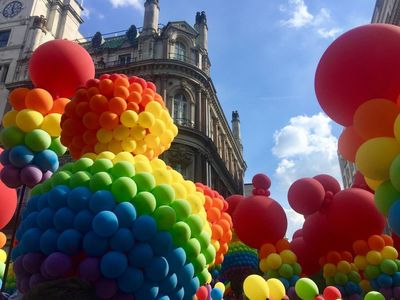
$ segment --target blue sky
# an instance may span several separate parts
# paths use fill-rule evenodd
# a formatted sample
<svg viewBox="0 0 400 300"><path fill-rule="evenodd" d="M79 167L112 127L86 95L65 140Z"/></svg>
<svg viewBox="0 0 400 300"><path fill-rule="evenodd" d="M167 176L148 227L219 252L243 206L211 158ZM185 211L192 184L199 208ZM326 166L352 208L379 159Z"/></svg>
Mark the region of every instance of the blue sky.
<svg viewBox="0 0 400 300"><path fill-rule="evenodd" d="M370 22L376 0L254 0L250 1L226 0L160 0L160 23L165 25L169 21L184 20L193 25L196 11L206 11L209 31L209 54L212 66L211 75L221 104L229 122L232 110L238 110L240 115L242 140L244 147L244 157L248 166L245 179L248 183L256 173L265 173L272 178L271 196L278 201L286 208L291 225L287 236L302 223L302 217L290 210L287 203L286 194L290 183L299 178L323 173L327 173L341 179L336 155L337 139L341 129L322 114L314 93L314 74L320 57L335 37L352 28ZM81 27L81 33L85 36L91 36L97 31L104 33L126 30L132 23L141 28L143 20L143 0L85 0L83 4L85 8L85 22Z"/></svg>

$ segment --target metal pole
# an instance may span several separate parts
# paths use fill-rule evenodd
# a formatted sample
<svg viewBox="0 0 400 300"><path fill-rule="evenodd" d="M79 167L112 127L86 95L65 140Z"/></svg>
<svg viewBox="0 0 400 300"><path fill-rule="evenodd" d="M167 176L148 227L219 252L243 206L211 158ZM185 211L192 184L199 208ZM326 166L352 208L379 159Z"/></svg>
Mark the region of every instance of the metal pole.
<svg viewBox="0 0 400 300"><path fill-rule="evenodd" d="M26 191L26 187L27 186L23 185L19 192L18 199L18 203L17 208L15 214L15 218L13 226L11 239L8 254L7 256L5 270L2 283L1 292L5 290L8 273L9 265L11 261L11 255L15 239L16 233L18 226L20 216L23 202L25 193Z"/></svg>

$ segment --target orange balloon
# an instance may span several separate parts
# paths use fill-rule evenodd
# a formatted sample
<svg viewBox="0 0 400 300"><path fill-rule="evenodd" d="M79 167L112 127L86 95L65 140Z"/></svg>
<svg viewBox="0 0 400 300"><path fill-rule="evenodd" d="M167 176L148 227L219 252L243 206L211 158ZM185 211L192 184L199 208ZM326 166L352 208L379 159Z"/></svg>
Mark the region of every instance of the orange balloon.
<svg viewBox="0 0 400 300"><path fill-rule="evenodd" d="M123 98L119 97L113 97L109 102L109 110L114 113L118 115L121 115L127 108L127 104L125 100Z"/></svg>
<svg viewBox="0 0 400 300"><path fill-rule="evenodd" d="M136 92L140 94L144 91L143 90L142 86L138 83L134 82L135 83L131 83L129 87L129 90L132 94L132 92Z"/></svg>
<svg viewBox="0 0 400 300"><path fill-rule="evenodd" d="M65 110L66 105L70 102L70 100L66 98L57 98L59 99L55 99L53 103L53 106L49 113L56 113L63 114Z"/></svg>
<svg viewBox="0 0 400 300"><path fill-rule="evenodd" d="M154 97L153 97L149 94L143 94L142 97L142 101L139 103L144 107L149 103L153 101L154 101Z"/></svg>
<svg viewBox="0 0 400 300"><path fill-rule="evenodd" d="M95 87L92 87L88 89L87 92L88 96L88 100L90 100L93 96L101 93L99 88Z"/></svg>
<svg viewBox="0 0 400 300"><path fill-rule="evenodd" d="M116 86L113 93L114 97L120 97L124 99L127 99L130 94L129 89L123 86Z"/></svg>
<svg viewBox="0 0 400 300"><path fill-rule="evenodd" d="M212 240L220 240L223 234L223 230L222 227L216 224L213 224L211 230L212 228Z"/></svg>
<svg viewBox="0 0 400 300"><path fill-rule="evenodd" d="M77 104L75 109L76 115L80 118L81 118L87 113L91 111L90 106L88 102L81 102Z"/></svg>
<svg viewBox="0 0 400 300"><path fill-rule="evenodd" d="M218 253L223 254L227 253L228 252L228 248L229 248L227 243L220 243L220 247L218 251Z"/></svg>
<svg viewBox="0 0 400 300"><path fill-rule="evenodd" d="M382 234L381 237L383 238L385 242L385 246L393 246L394 244L392 237L388 236L390 235Z"/></svg>
<svg viewBox="0 0 400 300"><path fill-rule="evenodd" d="M276 244L276 248L279 253L283 251L284 250L289 250L290 248L290 244L288 240L286 239L283 239L279 240Z"/></svg>
<svg viewBox="0 0 400 300"><path fill-rule="evenodd" d="M230 230L227 232L221 237L220 242L227 243L229 243L232 239L232 235L233 235L231 230Z"/></svg>
<svg viewBox="0 0 400 300"><path fill-rule="evenodd" d="M210 197L206 195L205 194L205 200L204 207L207 211L208 210L212 207L213 201L214 200Z"/></svg>
<svg viewBox="0 0 400 300"><path fill-rule="evenodd" d="M262 246L259 252L259 256L262 260L262 258L266 258L269 254L278 252L277 251L276 248L273 244L267 243L263 245Z"/></svg>
<svg viewBox="0 0 400 300"><path fill-rule="evenodd" d="M0 249L4 247L6 243L7 237L6 239L6 235L2 232L0 232Z"/></svg>
<svg viewBox="0 0 400 300"><path fill-rule="evenodd" d="M217 224L221 226L224 232L228 232L230 229L231 231L231 229L230 225L228 221L223 219L219 219L221 220L218 220ZM221 213L224 214L225 214L225 212Z"/></svg>
<svg viewBox="0 0 400 300"><path fill-rule="evenodd" d="M127 97L127 101L129 102L133 102L139 104L142 100L142 95L139 93L135 91L134 91Z"/></svg>
<svg viewBox="0 0 400 300"><path fill-rule="evenodd" d="M123 77L121 77L117 78L114 82L114 86L116 87L121 86L127 88L129 88L130 84L129 85L129 80Z"/></svg>
<svg viewBox="0 0 400 300"><path fill-rule="evenodd" d="M65 107L64 113L67 117L72 119L74 118L78 118L76 114L76 107L78 103L75 101L70 101Z"/></svg>
<svg viewBox="0 0 400 300"><path fill-rule="evenodd" d="M213 206L219 209L220 210L222 210L224 206L223 200L222 200L219 198L215 198L217 197L213 198Z"/></svg>
<svg viewBox="0 0 400 300"><path fill-rule="evenodd" d="M100 115L99 122L102 128L106 129L111 130L117 127L119 123L119 118L117 114L107 111L105 112L104 112Z"/></svg>
<svg viewBox="0 0 400 300"><path fill-rule="evenodd" d="M89 112L85 114L83 118L83 123L87 129L90 129L94 130L100 128L99 117L96 113L92 112Z"/></svg>
<svg viewBox="0 0 400 300"><path fill-rule="evenodd" d="M358 240L353 243L353 249L356 255L366 255L368 253L369 249L367 242L363 240Z"/></svg>
<svg viewBox="0 0 400 300"><path fill-rule="evenodd" d="M339 252L335 251L330 251L327 255L327 262L331 263L336 265L337 264L340 262L341 258L341 256Z"/></svg>
<svg viewBox="0 0 400 300"><path fill-rule="evenodd" d="M353 125L356 131L362 138L366 140L378 137L394 137L394 123L396 119L400 112L400 108L394 102L384 99L373 99L363 103L363 104L358 107L354 115L353 120Z"/></svg>
<svg viewBox="0 0 400 300"><path fill-rule="evenodd" d="M27 94L30 90L27 88L16 88L9 93L8 99L14 110L22 110L26 108L25 99L25 98Z"/></svg>
<svg viewBox="0 0 400 300"><path fill-rule="evenodd" d="M113 94L114 88L114 84L112 80L110 79L101 79L99 83L99 87L101 94L105 95L108 97L112 96Z"/></svg>
<svg viewBox="0 0 400 300"><path fill-rule="evenodd" d="M100 114L101 113L108 110L108 100L105 96L100 94L95 94L97 95L92 96L89 103L90 105L91 110L95 112Z"/></svg>
<svg viewBox="0 0 400 300"><path fill-rule="evenodd" d="M53 105L53 99L50 93L43 89L37 88L31 90L26 94L25 101L26 107L37 111L44 115L48 114L51 109L52 109Z"/></svg>
<svg viewBox="0 0 400 300"><path fill-rule="evenodd" d="M381 251L385 246L385 241L381 236L377 235L373 235L368 238L368 246L369 246L371 250Z"/></svg>
<svg viewBox="0 0 400 300"><path fill-rule="evenodd" d="M338 149L341 155L347 160L353 162L355 162L355 158L357 151L361 145L366 141L358 135L353 126L349 126L344 129L340 136L338 140Z"/></svg>
<svg viewBox="0 0 400 300"><path fill-rule="evenodd" d="M136 112L139 113L140 109L139 105L137 103L133 102L128 102L127 105L127 110L131 110Z"/></svg>
<svg viewBox="0 0 400 300"><path fill-rule="evenodd" d="M152 89L148 88L145 88L142 93L143 94L147 94L151 96L153 99L155 95L155 93Z"/></svg>
<svg viewBox="0 0 400 300"><path fill-rule="evenodd" d="M215 207L213 207L208 210L207 211L207 217L208 221L213 223L218 221L221 215L221 213L219 209Z"/></svg>
<svg viewBox="0 0 400 300"><path fill-rule="evenodd" d="M89 99L90 99L88 90L84 88L81 88L77 90L74 97L74 100L79 101L77 102L84 101L89 101Z"/></svg>

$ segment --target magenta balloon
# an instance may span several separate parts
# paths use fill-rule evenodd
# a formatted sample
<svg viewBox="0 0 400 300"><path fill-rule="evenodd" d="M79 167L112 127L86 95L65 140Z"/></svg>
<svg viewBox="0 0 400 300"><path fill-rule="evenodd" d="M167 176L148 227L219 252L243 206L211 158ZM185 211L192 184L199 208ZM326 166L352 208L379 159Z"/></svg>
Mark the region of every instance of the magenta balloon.
<svg viewBox="0 0 400 300"><path fill-rule="evenodd" d="M294 182L290 187L288 193L288 201L291 207L297 212L304 215L309 215L317 211L321 208L325 195L325 191L323 186L316 180L312 178L303 178Z"/></svg>
<svg viewBox="0 0 400 300"><path fill-rule="evenodd" d="M327 191L331 192L334 194L335 194L341 190L341 188L339 182L333 177L329 175L325 174L322 174L312 177L319 182L323 187L326 193Z"/></svg>

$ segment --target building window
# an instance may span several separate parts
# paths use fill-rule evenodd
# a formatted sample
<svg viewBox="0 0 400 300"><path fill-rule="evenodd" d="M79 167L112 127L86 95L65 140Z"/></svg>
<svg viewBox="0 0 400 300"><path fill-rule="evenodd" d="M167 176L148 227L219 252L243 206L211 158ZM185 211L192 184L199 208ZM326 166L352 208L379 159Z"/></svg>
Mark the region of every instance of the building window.
<svg viewBox="0 0 400 300"><path fill-rule="evenodd" d="M180 164L175 164L173 167L174 170L178 172L186 179L188 178L188 168L183 166Z"/></svg>
<svg viewBox="0 0 400 300"><path fill-rule="evenodd" d="M188 117L188 102L186 98L183 94L176 94L174 98L174 106L173 104L174 109L173 114L174 120L177 124L185 126L188 126L188 123L190 123L190 121Z"/></svg>
<svg viewBox="0 0 400 300"><path fill-rule="evenodd" d="M185 61L186 59L186 47L183 43L179 42L178 41L175 45L175 58L178 60Z"/></svg>
<svg viewBox="0 0 400 300"><path fill-rule="evenodd" d="M6 82L9 68L9 64L3 64L5 65L0 65L0 83L4 83Z"/></svg>
<svg viewBox="0 0 400 300"><path fill-rule="evenodd" d="M127 64L129 64L131 61L131 54L126 54L124 55L119 55L119 59L118 60L120 65Z"/></svg>
<svg viewBox="0 0 400 300"><path fill-rule="evenodd" d="M12 30L7 30L5 31L0 31L0 48L2 47L6 47L8 44L9 38L11 31Z"/></svg>

